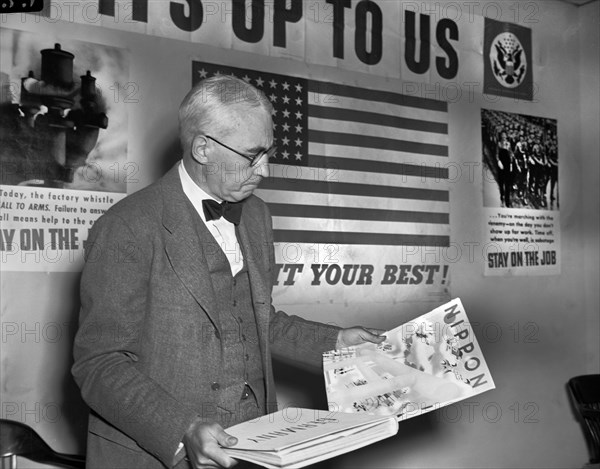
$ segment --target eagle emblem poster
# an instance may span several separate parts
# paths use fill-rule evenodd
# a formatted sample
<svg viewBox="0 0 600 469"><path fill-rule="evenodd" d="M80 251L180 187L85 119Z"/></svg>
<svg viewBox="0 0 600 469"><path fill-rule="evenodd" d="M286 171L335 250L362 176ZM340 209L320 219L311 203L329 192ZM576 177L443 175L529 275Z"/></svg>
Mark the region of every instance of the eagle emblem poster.
<svg viewBox="0 0 600 469"><path fill-rule="evenodd" d="M484 30L484 93L500 96L532 101L533 97L532 44L531 29L516 24L505 22L501 22L485 17Z"/></svg>

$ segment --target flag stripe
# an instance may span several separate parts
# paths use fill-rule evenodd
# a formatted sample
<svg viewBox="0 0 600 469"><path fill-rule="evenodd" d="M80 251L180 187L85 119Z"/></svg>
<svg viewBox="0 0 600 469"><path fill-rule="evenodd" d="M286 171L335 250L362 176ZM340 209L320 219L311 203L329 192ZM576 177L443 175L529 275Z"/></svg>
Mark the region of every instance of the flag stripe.
<svg viewBox="0 0 600 469"><path fill-rule="evenodd" d="M274 230L327 231L366 233L394 234L438 236L447 235L444 225L440 224L419 224L404 222L372 221L372 220L367 223L363 220L330 219L326 220L314 218L273 217L273 226Z"/></svg>
<svg viewBox="0 0 600 469"><path fill-rule="evenodd" d="M274 230L274 238L275 242L288 242L307 243L311 244L318 243L376 245L411 246L430 246L449 247L449 236L392 234L343 232L319 231L285 230Z"/></svg>
<svg viewBox="0 0 600 469"><path fill-rule="evenodd" d="M334 168L342 170L402 175L419 177L421 178L448 179L448 169L440 167L378 161L350 158L336 157L332 158L327 156L309 154L309 166L320 168Z"/></svg>
<svg viewBox="0 0 600 469"><path fill-rule="evenodd" d="M384 197L440 201L449 201L448 191L387 186L375 186L368 184L359 184L339 182L333 183L318 181L303 180L301 185L297 184L291 185L289 178L282 178L274 177L263 180L261 184L263 189L278 190L287 190L291 189L300 192L317 192L333 194L342 194L357 195L373 197Z"/></svg>
<svg viewBox="0 0 600 469"><path fill-rule="evenodd" d="M315 142L349 146L366 147L416 153L425 155L448 156L448 147L443 145L427 144L416 142L379 137L367 136L338 132L328 132L309 129L308 134L310 140Z"/></svg>
<svg viewBox="0 0 600 469"><path fill-rule="evenodd" d="M360 208L350 207L341 207L319 206L294 204L272 203L267 204L273 216L286 217L314 218L333 219L362 220L396 222L424 223L445 224L449 223L449 213L418 212Z"/></svg>
<svg viewBox="0 0 600 469"><path fill-rule="evenodd" d="M262 185L255 193L267 203L288 203L293 204L300 203L305 205L320 206L354 207L375 209L392 210L401 210L428 213L449 213L449 202L409 199L397 199L385 197L367 197L355 195L323 194L323 193L270 190L263 189Z"/></svg>
<svg viewBox="0 0 600 469"><path fill-rule="evenodd" d="M443 134L447 134L447 124L443 123L400 117L393 115L349 109L342 109L308 104L308 110L311 117L341 121L345 121L360 122L375 125L428 132Z"/></svg>
<svg viewBox="0 0 600 469"><path fill-rule="evenodd" d="M443 168L453 164L449 162L447 157L443 157L430 155L426 157L422 155L412 153L387 150L343 146L324 143L309 142L309 153L316 155L326 156L333 159L342 158L365 160L375 163L379 161L411 165L417 167L430 167Z"/></svg>
<svg viewBox="0 0 600 469"><path fill-rule="evenodd" d="M370 89L313 80L308 80L308 91L317 93L338 95L347 97L365 99L370 101L374 101L431 110L447 112L447 103L444 101L415 97L387 91Z"/></svg>
<svg viewBox="0 0 600 469"><path fill-rule="evenodd" d="M396 187L413 188L433 190L448 190L448 181L439 179L429 178L423 178L419 176L400 175L391 173L382 173L364 172L351 170L341 169L333 165L322 167L300 167L288 165L269 164L269 173L271 178L282 178L288 180L288 185L287 190L294 190L294 185L300 185L307 181L321 181L331 184L346 183Z"/></svg>
<svg viewBox="0 0 600 469"><path fill-rule="evenodd" d="M444 112L418 108L401 106L387 102L378 102L357 98L352 98L336 95L315 93L309 92L307 103L309 105L322 105L331 108L356 110L413 119L448 124L448 113Z"/></svg>
<svg viewBox="0 0 600 469"><path fill-rule="evenodd" d="M448 136L443 134L392 127L388 127L361 122L341 122L333 120L316 118L309 115L309 128L316 129L326 132L336 132L341 131L347 134L351 134L363 137L374 137L387 138L395 140L400 140L447 146L448 142ZM297 134L293 132L285 132L284 130L283 135L290 137L296 138Z"/></svg>

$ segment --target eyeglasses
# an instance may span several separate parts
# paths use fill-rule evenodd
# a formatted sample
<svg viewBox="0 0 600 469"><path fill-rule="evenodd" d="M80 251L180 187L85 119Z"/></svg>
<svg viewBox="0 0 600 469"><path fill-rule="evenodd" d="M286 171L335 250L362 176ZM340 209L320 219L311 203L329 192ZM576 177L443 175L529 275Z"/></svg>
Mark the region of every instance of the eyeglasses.
<svg viewBox="0 0 600 469"><path fill-rule="evenodd" d="M206 138L212 140L218 144L242 157L250 162L250 166L252 167L256 166L263 156L267 156L267 159L273 156L277 149L275 145L254 155L247 155L240 152L228 146L216 139L208 135L205 135Z"/></svg>

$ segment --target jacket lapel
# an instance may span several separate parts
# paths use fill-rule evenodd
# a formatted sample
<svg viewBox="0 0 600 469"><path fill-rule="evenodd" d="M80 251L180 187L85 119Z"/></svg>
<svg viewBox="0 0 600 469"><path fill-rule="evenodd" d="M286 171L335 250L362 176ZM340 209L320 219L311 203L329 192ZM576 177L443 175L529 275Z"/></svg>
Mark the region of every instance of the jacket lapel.
<svg viewBox="0 0 600 469"><path fill-rule="evenodd" d="M173 269L187 289L208 316L216 329L221 334L220 323L216 305L216 300L200 235L195 227L194 218L198 216L193 207L184 194L178 172L178 164L164 177L162 185L164 207L163 212L163 225L167 232L165 246L165 251ZM206 229L208 237L211 234Z"/></svg>
<svg viewBox="0 0 600 469"><path fill-rule="evenodd" d="M253 301L263 368L266 382L266 401L268 406L276 400L272 370L269 352L270 333L269 328L271 305L271 287L272 283L270 266L271 262L269 257L270 251L266 245L267 237L260 224L255 222L255 218L251 212L251 207L248 203L244 208L241 221L238 230L238 237L247 266Z"/></svg>
<svg viewBox="0 0 600 469"><path fill-rule="evenodd" d="M268 325L271 299L271 287L270 270L265 266L263 261L268 255L268 250L264 248L266 239L265 233L261 231L258 223L252 223L253 217L249 212L250 207L244 207L241 221L238 230L238 237L247 266L252 294L252 300L254 304L259 330L260 332L267 323Z"/></svg>

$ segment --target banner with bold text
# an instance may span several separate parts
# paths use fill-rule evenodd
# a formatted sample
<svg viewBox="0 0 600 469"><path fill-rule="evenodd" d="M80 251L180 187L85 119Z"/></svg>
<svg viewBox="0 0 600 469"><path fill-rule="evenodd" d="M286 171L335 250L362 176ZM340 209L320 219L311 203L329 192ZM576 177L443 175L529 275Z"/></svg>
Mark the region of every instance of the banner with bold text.
<svg viewBox="0 0 600 469"><path fill-rule="evenodd" d="M335 66L339 68L423 83L441 83L458 79L461 42L461 28L471 39L473 22L482 27L482 14L499 14L472 4L476 2L439 4L432 10L419 2L373 1L348 2L317 0L266 0L260 1L192 0L160 1L138 0L87 0L80 2L65 0L51 0L43 11L36 15L38 21L65 21L145 34L273 57L297 60L311 64Z"/></svg>

